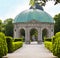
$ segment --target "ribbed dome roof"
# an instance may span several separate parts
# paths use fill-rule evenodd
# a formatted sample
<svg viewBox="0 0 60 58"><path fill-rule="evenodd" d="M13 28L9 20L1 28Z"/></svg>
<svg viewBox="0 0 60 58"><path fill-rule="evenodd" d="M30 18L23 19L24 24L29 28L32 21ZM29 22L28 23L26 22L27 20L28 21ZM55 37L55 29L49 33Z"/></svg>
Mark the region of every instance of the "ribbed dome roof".
<svg viewBox="0 0 60 58"><path fill-rule="evenodd" d="M48 14L45 12L41 10L35 9L28 9L30 10L26 10L22 12L18 15L15 17L14 22L14 23L27 22L34 20L41 22L42 22L54 23L54 21L52 17Z"/></svg>

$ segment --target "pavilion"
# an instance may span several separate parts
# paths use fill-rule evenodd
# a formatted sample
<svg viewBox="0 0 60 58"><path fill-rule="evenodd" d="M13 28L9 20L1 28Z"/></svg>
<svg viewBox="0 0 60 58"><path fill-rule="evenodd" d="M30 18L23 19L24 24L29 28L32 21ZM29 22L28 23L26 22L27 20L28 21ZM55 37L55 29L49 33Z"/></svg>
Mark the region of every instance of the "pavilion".
<svg viewBox="0 0 60 58"><path fill-rule="evenodd" d="M25 37L25 42L26 44L30 44L31 41L29 40L31 39L30 32L32 29L35 30L33 29L37 30L38 34L37 36L37 40L38 44L42 43L43 39L42 37L43 31L44 29L46 32L46 34L48 38L52 37L54 34L54 21L52 17L47 13L45 12L41 6L39 6L34 8L32 7L29 8L31 9L25 10L16 16L14 20L14 38L20 38L21 36L21 31L23 30L25 32L24 39ZM36 6L38 5L37 3Z"/></svg>

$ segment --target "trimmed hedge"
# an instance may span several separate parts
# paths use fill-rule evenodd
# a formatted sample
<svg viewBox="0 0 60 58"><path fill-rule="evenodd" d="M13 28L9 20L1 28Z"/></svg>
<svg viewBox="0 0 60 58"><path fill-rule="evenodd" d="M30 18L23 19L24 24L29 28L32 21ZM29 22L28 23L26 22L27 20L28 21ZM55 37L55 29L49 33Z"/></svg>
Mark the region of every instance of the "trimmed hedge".
<svg viewBox="0 0 60 58"><path fill-rule="evenodd" d="M21 41L23 41L23 38L14 38L14 42Z"/></svg>
<svg viewBox="0 0 60 58"><path fill-rule="evenodd" d="M10 53L16 50L21 47L22 47L23 43L22 41L13 42L15 41L11 38L13 37L6 37L7 44L8 48L8 53Z"/></svg>
<svg viewBox="0 0 60 58"><path fill-rule="evenodd" d="M10 36L6 37L7 45L8 49L8 53L14 52L13 51L13 42L12 37L8 37Z"/></svg>
<svg viewBox="0 0 60 58"><path fill-rule="evenodd" d="M60 58L60 32L58 32L57 34L56 32L53 42L53 54L59 57Z"/></svg>
<svg viewBox="0 0 60 58"><path fill-rule="evenodd" d="M60 32L59 32L55 34L56 35L52 37L52 42L47 41L49 42L45 41L44 43L46 48L47 48L54 53L52 54L59 57L57 58L60 58Z"/></svg>
<svg viewBox="0 0 60 58"><path fill-rule="evenodd" d="M51 51L52 53L53 49L52 42L46 41L44 43L45 47Z"/></svg>
<svg viewBox="0 0 60 58"><path fill-rule="evenodd" d="M23 42L19 42L21 41L17 42L13 42L13 51L14 51L20 48L21 46L22 48Z"/></svg>
<svg viewBox="0 0 60 58"><path fill-rule="evenodd" d="M53 38L50 38L44 37L44 41L50 41L51 43L52 39Z"/></svg>
<svg viewBox="0 0 60 58"><path fill-rule="evenodd" d="M5 35L4 33L0 32L0 58L3 58L1 57L6 55L8 51L7 46Z"/></svg>

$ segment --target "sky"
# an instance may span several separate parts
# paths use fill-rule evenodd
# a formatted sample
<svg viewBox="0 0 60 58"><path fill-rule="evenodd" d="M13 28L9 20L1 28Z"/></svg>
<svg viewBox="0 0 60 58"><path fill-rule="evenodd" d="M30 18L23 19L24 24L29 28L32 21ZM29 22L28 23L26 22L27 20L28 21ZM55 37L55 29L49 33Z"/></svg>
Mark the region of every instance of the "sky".
<svg viewBox="0 0 60 58"><path fill-rule="evenodd" d="M25 10L29 9L30 6L29 3L30 0L0 0L0 19L4 20L8 18L13 18L13 19L20 13ZM53 15L55 15L59 13L60 13L60 3L59 3L56 5L54 5L54 1L50 1L45 4L47 5L42 8L44 8L44 12L45 11L53 17L55 16Z"/></svg>

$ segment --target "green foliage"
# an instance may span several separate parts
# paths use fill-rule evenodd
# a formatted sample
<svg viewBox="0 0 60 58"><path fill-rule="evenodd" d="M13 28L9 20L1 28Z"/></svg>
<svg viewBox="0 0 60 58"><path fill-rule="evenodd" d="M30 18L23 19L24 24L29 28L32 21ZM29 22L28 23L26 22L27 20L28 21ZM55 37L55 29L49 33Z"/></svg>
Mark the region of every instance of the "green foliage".
<svg viewBox="0 0 60 58"><path fill-rule="evenodd" d="M0 21L0 32L6 33L4 34L7 36L12 36L13 38L13 19L12 18L8 18L10 19L6 19L3 23L1 19Z"/></svg>
<svg viewBox="0 0 60 58"><path fill-rule="evenodd" d="M53 54L59 57L60 58L60 32L56 33L54 39L55 37L54 41L53 46Z"/></svg>
<svg viewBox="0 0 60 58"><path fill-rule="evenodd" d="M8 18L10 19L7 19L4 21L5 25L5 34L6 36L10 36L13 37L13 22L12 24L13 20L12 18Z"/></svg>
<svg viewBox="0 0 60 58"><path fill-rule="evenodd" d="M1 33L2 25L2 20L0 20L0 31Z"/></svg>
<svg viewBox="0 0 60 58"><path fill-rule="evenodd" d="M44 40L45 36L47 40L47 30L45 29L43 29L42 34L42 38L44 42Z"/></svg>
<svg viewBox="0 0 60 58"><path fill-rule="evenodd" d="M8 48L8 52L10 53L16 50L21 47L22 47L23 43L22 41L13 42L15 41L11 38L13 37L6 37L7 44Z"/></svg>
<svg viewBox="0 0 60 58"><path fill-rule="evenodd" d="M57 58L60 58L60 32L59 32L55 34L56 35L52 37L52 42L46 41L46 38L44 42L46 48L47 48L54 53L52 54L59 57Z"/></svg>
<svg viewBox="0 0 60 58"><path fill-rule="evenodd" d="M55 22L54 29L54 33L56 33L60 31L60 14L57 15L56 14L54 18Z"/></svg>
<svg viewBox="0 0 60 58"><path fill-rule="evenodd" d="M55 38L56 38L60 37L60 32L59 32L55 34Z"/></svg>
<svg viewBox="0 0 60 58"><path fill-rule="evenodd" d="M28 3L32 6L34 6L36 2L37 3L39 3L39 5L44 6L45 6L47 1L50 1L48 0L41 0L39 1L41 2L37 2L40 0L34 0L30 0L30 3ZM59 2L60 4L60 0L55 0L55 4L54 5L58 4Z"/></svg>
<svg viewBox="0 0 60 58"><path fill-rule="evenodd" d="M34 40L31 38L35 37L35 39L37 42L38 32L37 30L33 28L33 29L30 30L30 37L32 42Z"/></svg>
<svg viewBox="0 0 60 58"><path fill-rule="evenodd" d="M53 49L52 42L46 41L44 43L45 47L51 51L52 53Z"/></svg>
<svg viewBox="0 0 60 58"><path fill-rule="evenodd" d="M35 4L35 0L30 0L30 3L28 3L32 6L36 5Z"/></svg>
<svg viewBox="0 0 60 58"><path fill-rule="evenodd" d="M30 34L31 36L36 35L34 36L38 36L38 31L35 29L31 29Z"/></svg>
<svg viewBox="0 0 60 58"><path fill-rule="evenodd" d="M6 38L8 49L9 54L11 52L13 52L13 45L12 41L13 43L12 37L6 37Z"/></svg>
<svg viewBox="0 0 60 58"><path fill-rule="evenodd" d="M52 39L53 38L50 38L44 37L44 41L50 41L51 43Z"/></svg>
<svg viewBox="0 0 60 58"><path fill-rule="evenodd" d="M22 47L23 43L24 42L17 41L19 42L13 42L13 51L17 50L18 48Z"/></svg>
<svg viewBox="0 0 60 58"><path fill-rule="evenodd" d="M5 35L1 32L0 33L0 58L2 58L2 56L6 55L8 51L7 46Z"/></svg>
<svg viewBox="0 0 60 58"><path fill-rule="evenodd" d="M2 21L1 19L0 22L0 32L3 32L4 34L5 30L5 26L3 22Z"/></svg>
<svg viewBox="0 0 60 58"><path fill-rule="evenodd" d="M23 41L23 38L15 38L14 41L15 42L19 41Z"/></svg>
<svg viewBox="0 0 60 58"><path fill-rule="evenodd" d="M49 49L49 50L53 52L53 55L58 56L58 58L60 58L60 32L59 32L55 34L56 35L52 37L52 42L46 41L47 40L44 41L45 47Z"/></svg>

